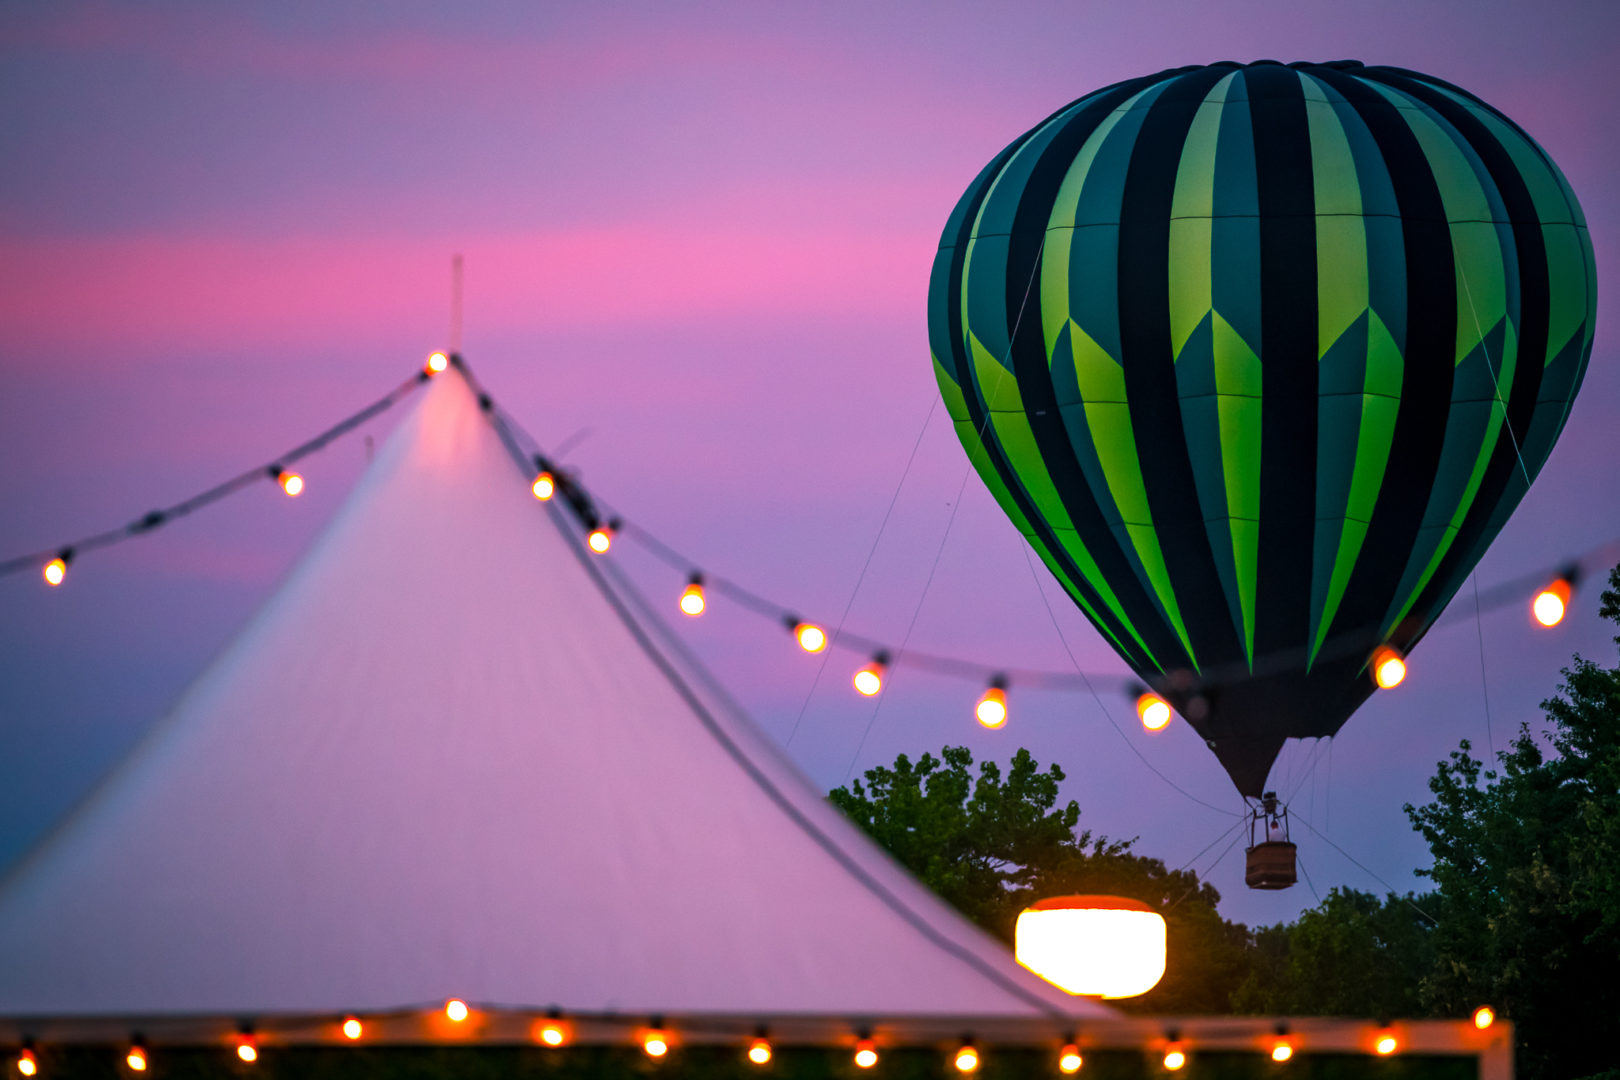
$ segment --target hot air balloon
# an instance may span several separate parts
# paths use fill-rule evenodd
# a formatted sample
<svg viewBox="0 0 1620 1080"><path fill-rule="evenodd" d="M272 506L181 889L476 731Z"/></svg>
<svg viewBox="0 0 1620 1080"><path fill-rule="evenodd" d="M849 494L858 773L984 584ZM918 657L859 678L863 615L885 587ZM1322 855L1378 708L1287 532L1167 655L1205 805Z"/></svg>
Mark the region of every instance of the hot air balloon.
<svg viewBox="0 0 1620 1080"><path fill-rule="evenodd" d="M1547 154L1512 121L1468 92L1419 72L1349 62L1284 64L1264 61L1183 68L1119 83L1080 98L1022 135L985 166L950 215L932 272L928 323L935 375L963 447L1001 506L1107 642L1202 735L1243 796L1258 799L1285 739L1332 736L1374 689L1373 655L1406 656L1458 589L1548 457L1582 379L1593 340L1596 278L1586 224L1571 188Z"/></svg>

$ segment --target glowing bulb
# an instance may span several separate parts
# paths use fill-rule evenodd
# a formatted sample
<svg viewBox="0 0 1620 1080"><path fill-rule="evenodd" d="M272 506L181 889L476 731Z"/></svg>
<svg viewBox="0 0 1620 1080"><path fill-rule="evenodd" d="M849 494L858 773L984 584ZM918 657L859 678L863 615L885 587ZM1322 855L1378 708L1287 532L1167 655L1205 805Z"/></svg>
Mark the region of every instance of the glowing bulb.
<svg viewBox="0 0 1620 1080"><path fill-rule="evenodd" d="M702 615L706 608L706 601L703 587L701 581L692 580L681 594L679 600L680 610L689 617L696 617Z"/></svg>
<svg viewBox="0 0 1620 1080"><path fill-rule="evenodd" d="M52 587L59 586L65 578L67 570L67 561L61 557L57 557L46 564L43 570L43 577L46 583Z"/></svg>
<svg viewBox="0 0 1620 1080"><path fill-rule="evenodd" d="M447 1018L453 1022L459 1023L465 1021L470 1014L469 1008L465 1002L459 999L449 999L444 1008L444 1012Z"/></svg>
<svg viewBox="0 0 1620 1080"><path fill-rule="evenodd" d="M863 696L872 697L880 692L888 660L887 653L881 653L874 657L871 663L857 671L853 677L854 688Z"/></svg>
<svg viewBox="0 0 1620 1080"><path fill-rule="evenodd" d="M611 546L613 533L611 528L607 526L599 526L591 531L587 540L589 547L598 554L604 554L608 552Z"/></svg>
<svg viewBox="0 0 1620 1080"><path fill-rule="evenodd" d="M1373 658L1374 679L1381 689L1390 689L1399 685L1404 679L1407 672L1406 663L1400 653L1391 647L1385 646L1376 651Z"/></svg>
<svg viewBox="0 0 1620 1080"><path fill-rule="evenodd" d="M448 356L442 352L434 352L428 358L424 369L431 375L440 373L447 369L449 361Z"/></svg>
<svg viewBox="0 0 1620 1080"><path fill-rule="evenodd" d="M996 729L1003 725L1007 718L1006 692L1003 687L993 684L978 701L975 711L976 720L985 728Z"/></svg>
<svg viewBox="0 0 1620 1080"><path fill-rule="evenodd" d="M643 1039L643 1049L650 1056L656 1058L662 1057L667 1053L669 1046L666 1036L662 1031L653 1030L647 1033Z"/></svg>
<svg viewBox="0 0 1620 1080"><path fill-rule="evenodd" d="M147 1059L144 1049L139 1046L132 1046L126 1056L126 1064L133 1071L142 1072L147 1069Z"/></svg>
<svg viewBox="0 0 1620 1080"><path fill-rule="evenodd" d="M976 1071L980 1062L979 1056L974 1048L969 1045L964 1045L957 1052L954 1059L954 1066L960 1072L966 1073Z"/></svg>
<svg viewBox="0 0 1620 1080"><path fill-rule="evenodd" d="M1072 1074L1080 1070L1083 1064L1083 1059L1077 1046L1072 1043L1063 1047L1060 1053L1059 1064L1060 1071L1066 1074Z"/></svg>
<svg viewBox="0 0 1620 1080"><path fill-rule="evenodd" d="M341 1029L344 1036L351 1040L357 1040L363 1035L363 1024L358 1018L350 1017L343 1022Z"/></svg>
<svg viewBox="0 0 1620 1080"><path fill-rule="evenodd" d="M561 1026L555 1023L547 1023L540 1028L539 1035L540 1041L548 1046L554 1047L561 1046L566 1040L566 1035Z"/></svg>
<svg viewBox="0 0 1620 1080"><path fill-rule="evenodd" d="M1388 1055L1394 1053L1398 1046L1398 1042L1394 1035L1389 1033L1385 1033L1378 1038L1375 1044L1375 1051L1380 1055Z"/></svg>
<svg viewBox="0 0 1620 1080"><path fill-rule="evenodd" d="M296 497L301 494L305 486L303 477L295 472L282 471L277 474L276 480L289 497Z"/></svg>
<svg viewBox="0 0 1620 1080"><path fill-rule="evenodd" d="M762 1038L757 1038L750 1043L747 1056L749 1060L756 1065L764 1065L770 1062L772 1057L772 1050L769 1042Z"/></svg>
<svg viewBox="0 0 1620 1080"><path fill-rule="evenodd" d="M826 648L827 638L825 631L817 625L808 623L798 623L794 628L794 635L799 646L808 653L817 653Z"/></svg>
<svg viewBox="0 0 1620 1080"><path fill-rule="evenodd" d="M32 1050L24 1049L19 1056L16 1065L18 1072L24 1076L35 1076L38 1070L37 1060Z"/></svg>
<svg viewBox="0 0 1620 1080"><path fill-rule="evenodd" d="M237 1055L244 1063L252 1063L256 1062L258 1055L256 1049L252 1043L244 1039L238 1042L236 1049Z"/></svg>
<svg viewBox="0 0 1620 1080"><path fill-rule="evenodd" d="M1474 1011L1472 1018L1474 1026L1478 1029L1483 1030L1489 1028L1494 1024L1496 1017L1494 1010L1488 1006L1482 1006Z"/></svg>
<svg viewBox="0 0 1620 1080"><path fill-rule="evenodd" d="M856 1045L856 1052L854 1056L854 1062L857 1067L865 1069L874 1067L878 1060L878 1054L872 1039L860 1039Z"/></svg>
<svg viewBox="0 0 1620 1080"><path fill-rule="evenodd" d="M1186 1063L1186 1054L1178 1048L1173 1047L1164 1054L1163 1065L1166 1070L1173 1071L1181 1069Z"/></svg>
<svg viewBox="0 0 1620 1080"><path fill-rule="evenodd" d="M1537 623L1544 627L1552 627L1558 625L1565 616L1570 595L1570 584L1567 578L1559 578L1537 594L1532 602L1532 614Z"/></svg>
<svg viewBox="0 0 1620 1080"><path fill-rule="evenodd" d="M1291 1044L1283 1040L1279 1040L1274 1045L1271 1051L1271 1058L1274 1062L1281 1063L1289 1061L1292 1057L1294 1052Z"/></svg>
<svg viewBox="0 0 1620 1080"><path fill-rule="evenodd" d="M1166 700L1151 692L1146 692L1139 696L1136 703L1136 710L1143 727L1150 732L1156 732L1166 727L1172 718L1172 711Z"/></svg>
<svg viewBox="0 0 1620 1080"><path fill-rule="evenodd" d="M535 498L541 501L549 500L555 492L556 488L555 479L551 473L542 470L535 478L531 486L531 490Z"/></svg>

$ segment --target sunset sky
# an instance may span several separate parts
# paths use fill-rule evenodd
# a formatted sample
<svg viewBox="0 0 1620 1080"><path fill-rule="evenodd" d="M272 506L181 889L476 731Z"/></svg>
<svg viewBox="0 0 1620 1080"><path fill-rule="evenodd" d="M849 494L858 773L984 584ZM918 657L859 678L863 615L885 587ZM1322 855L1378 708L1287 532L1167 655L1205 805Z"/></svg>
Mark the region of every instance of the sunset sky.
<svg viewBox="0 0 1620 1080"><path fill-rule="evenodd" d="M1350 59L1415 68L1465 86L1516 120L1558 160L1586 209L1602 285L1594 358L1561 443L1478 571L1482 589L1620 538L1620 370L1612 363L1614 254L1620 234L1620 142L1614 135L1620 7L1606 3L1384 3L754 4L10 4L0 11L0 460L0 558L55 545L135 518L260 463L385 392L448 340L451 254L466 258L464 355L494 396L546 444L574 443L567 460L612 505L710 569L830 623L844 610L913 448L919 448L850 613L849 629L911 646L1001 665L1067 670L1071 662L1036 589L1047 587L1074 653L1089 672L1125 669L1042 571L1038 587L1014 531L982 487L934 400L923 311L929 270L948 211L984 162L1030 125L1089 89L1168 67L1226 59ZM310 490L294 502L265 484L157 534L75 562L67 586L49 591L32 572L0 581L0 868L85 792L216 654L315 538L363 469L369 446L358 433L304 463ZM1144 768L1090 696L1013 690L1009 724L992 734L971 722L975 684L900 670L876 707L848 689L858 656L834 654L821 675L778 628L719 600L683 633L750 712L825 787L878 763L956 743L1004 760L1020 746L1064 767L1085 824L1179 867L1230 824ZM1327 750L1291 747L1274 772L1301 813L1364 866L1403 891L1428 855L1400 812L1459 738L1500 746L1554 689L1572 651L1613 663L1612 626L1598 621L1593 587L1558 631L1535 631L1521 606L1439 627L1415 652L1407 685L1368 702ZM1222 771L1185 723L1148 738L1117 691L1102 700L1129 740L1186 792L1235 811L1242 805ZM1315 902L1310 888L1251 894L1234 850L1211 873L1228 917L1273 922ZM1318 838L1296 829L1310 886L1383 890L1378 880ZM672 611L682 578L626 545L620 556L649 595Z"/></svg>

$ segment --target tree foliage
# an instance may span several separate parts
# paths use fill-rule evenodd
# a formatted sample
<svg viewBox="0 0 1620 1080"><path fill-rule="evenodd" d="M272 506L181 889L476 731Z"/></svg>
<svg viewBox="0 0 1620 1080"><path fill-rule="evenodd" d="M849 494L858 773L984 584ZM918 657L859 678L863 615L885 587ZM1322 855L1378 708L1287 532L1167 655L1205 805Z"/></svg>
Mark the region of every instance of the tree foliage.
<svg viewBox="0 0 1620 1080"><path fill-rule="evenodd" d="M847 788L834 789L829 799L925 883L977 923L1010 944L1018 913L1037 898L1082 893L1121 895L1144 902L1165 915L1174 963L1156 989L1121 1005L1146 1012L1226 1012L1229 995L1242 978L1247 929L1217 915L1218 892L1187 870L1169 871L1161 861L1133 854L1134 840L1112 840L1078 828L1080 809L1074 801L1058 807L1058 788L1065 775L1056 764L1043 771L1027 750L1019 750L1004 773L996 762L982 762L975 777L969 749L946 746L938 757L927 753L915 762L900 754L892 767L877 766Z"/></svg>

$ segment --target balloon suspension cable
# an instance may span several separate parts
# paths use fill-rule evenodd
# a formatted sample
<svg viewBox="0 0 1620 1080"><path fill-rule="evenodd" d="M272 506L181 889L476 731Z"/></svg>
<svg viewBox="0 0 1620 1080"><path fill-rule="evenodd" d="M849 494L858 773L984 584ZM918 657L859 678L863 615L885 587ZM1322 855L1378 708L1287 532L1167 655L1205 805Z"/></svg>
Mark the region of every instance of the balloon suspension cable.
<svg viewBox="0 0 1620 1080"><path fill-rule="evenodd" d="M1352 855L1338 844L1318 830L1306 819L1296 814L1297 819L1314 835L1325 842L1350 862L1379 883L1392 895L1399 895L1395 887ZM1407 895L1402 897L1403 901L1432 925L1439 926L1439 921L1428 913Z"/></svg>

